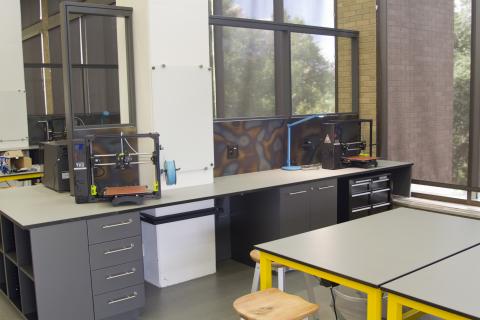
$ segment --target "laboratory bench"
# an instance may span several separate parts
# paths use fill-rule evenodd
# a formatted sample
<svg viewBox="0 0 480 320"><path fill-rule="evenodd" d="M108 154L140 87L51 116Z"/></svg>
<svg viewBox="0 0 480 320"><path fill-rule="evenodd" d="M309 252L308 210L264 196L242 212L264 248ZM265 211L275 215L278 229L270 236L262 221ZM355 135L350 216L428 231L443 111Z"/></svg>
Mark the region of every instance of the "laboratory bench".
<svg viewBox="0 0 480 320"><path fill-rule="evenodd" d="M215 227L216 259L231 258L248 263L248 253L253 245L376 213L391 207L391 194L409 196L412 163L380 161L378 167L366 169L350 168L335 170L313 169L292 172L280 170L273 170L215 178L212 184L190 187L162 190L162 198L145 200L142 205L128 205L115 207L105 202L77 204L69 193L57 193L41 185L0 191L0 290L27 319L130 319L136 317L145 300L141 213L150 209L167 208L206 200L216 199Z"/></svg>

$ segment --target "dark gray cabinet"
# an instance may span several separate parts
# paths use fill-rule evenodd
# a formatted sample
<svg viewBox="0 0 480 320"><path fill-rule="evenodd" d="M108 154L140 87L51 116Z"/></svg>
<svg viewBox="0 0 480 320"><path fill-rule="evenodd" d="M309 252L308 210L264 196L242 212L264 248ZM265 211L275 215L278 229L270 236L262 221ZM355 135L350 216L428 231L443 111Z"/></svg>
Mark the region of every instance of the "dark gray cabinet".
<svg viewBox="0 0 480 320"><path fill-rule="evenodd" d="M139 212L123 214L116 214L101 218L56 224L34 228L29 230L23 229L4 216L0 214L0 292L6 296L26 319L46 319L97 320L122 316L129 319L145 304L141 232Z"/></svg>
<svg viewBox="0 0 480 320"><path fill-rule="evenodd" d="M309 194L309 226L310 230L314 230L336 224L337 222L337 180L327 180L311 184Z"/></svg>
<svg viewBox="0 0 480 320"><path fill-rule="evenodd" d="M279 190L279 201L278 216L271 222L278 225L278 237L285 237L301 233L309 230L309 199L310 197L309 186L303 184L298 186L286 187ZM276 207L274 203L271 207Z"/></svg>
<svg viewBox="0 0 480 320"><path fill-rule="evenodd" d="M337 223L337 179L329 179L311 183L307 183L273 189L240 196L231 197L231 224L232 258L250 265L251 261L248 254L253 245L305 232L332 225Z"/></svg>

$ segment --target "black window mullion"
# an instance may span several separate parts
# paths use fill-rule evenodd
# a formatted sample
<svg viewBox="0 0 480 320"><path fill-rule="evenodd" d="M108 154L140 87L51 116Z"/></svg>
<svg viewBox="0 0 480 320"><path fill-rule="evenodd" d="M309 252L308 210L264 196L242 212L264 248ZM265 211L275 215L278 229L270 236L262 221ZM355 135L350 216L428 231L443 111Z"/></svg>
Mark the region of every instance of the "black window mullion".
<svg viewBox="0 0 480 320"><path fill-rule="evenodd" d="M478 188L480 185L479 177L480 146L480 90L476 90L480 85L480 60L478 56L480 53L480 32L479 28L480 16L480 7L477 3L477 1L472 1L472 16L471 57L470 102L469 149L468 176L467 183L469 189L469 198L471 198L470 194L472 190Z"/></svg>

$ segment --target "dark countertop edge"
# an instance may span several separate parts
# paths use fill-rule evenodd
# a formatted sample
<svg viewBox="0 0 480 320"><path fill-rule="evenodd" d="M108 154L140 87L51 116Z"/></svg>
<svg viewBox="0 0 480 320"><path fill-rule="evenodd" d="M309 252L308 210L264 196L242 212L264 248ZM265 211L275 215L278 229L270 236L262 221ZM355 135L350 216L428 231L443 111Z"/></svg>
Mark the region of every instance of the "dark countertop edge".
<svg viewBox="0 0 480 320"><path fill-rule="evenodd" d="M346 173L328 177L325 177L284 184L278 184L274 186L252 189L230 193L220 193L214 196L207 196L165 203L146 205L136 208L131 208L122 210L120 205L117 210L113 212L109 212L68 219L57 220L49 222L25 225L20 223L4 212L0 210L0 213L23 229L32 229L45 226L82 220L87 219L99 218L111 215L120 214L151 209L183 204L192 202L218 198L222 197L240 195L248 193L258 192L273 189L279 187L292 186L310 182L314 182L331 179L345 178L346 177L355 176L401 168L412 167L414 163L408 162L402 162L402 163L385 167L366 168L364 172ZM83 205L88 206L88 203L84 204L76 204L73 195L72 198L73 205ZM198 188L202 185L187 187L185 188ZM170 190L175 192L175 189ZM230 176L223 176L222 178L226 177Z"/></svg>

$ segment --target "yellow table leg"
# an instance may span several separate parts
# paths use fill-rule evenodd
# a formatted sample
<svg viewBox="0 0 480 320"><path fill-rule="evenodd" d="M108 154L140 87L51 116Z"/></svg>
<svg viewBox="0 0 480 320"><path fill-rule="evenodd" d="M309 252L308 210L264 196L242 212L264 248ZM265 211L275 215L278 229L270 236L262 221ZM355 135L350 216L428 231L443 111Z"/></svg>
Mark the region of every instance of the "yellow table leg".
<svg viewBox="0 0 480 320"><path fill-rule="evenodd" d="M388 298L387 320L402 320L403 318L402 310L402 306L399 301L397 296L390 294L389 293Z"/></svg>
<svg viewBox="0 0 480 320"><path fill-rule="evenodd" d="M260 251L260 290L264 290L272 287L272 262L267 256L264 252Z"/></svg>
<svg viewBox="0 0 480 320"><path fill-rule="evenodd" d="M382 313L382 293L380 289L374 288L369 288L367 292L367 319L370 320L376 320L381 319Z"/></svg>
<svg viewBox="0 0 480 320"><path fill-rule="evenodd" d="M367 310L367 320L381 320L382 312L382 293L379 288L371 287L355 281L317 269L283 258L264 252L260 251L260 277L261 290L262 290L272 287L272 261L296 270L302 272L340 284L353 289L358 290L367 294L368 303Z"/></svg>
<svg viewBox="0 0 480 320"><path fill-rule="evenodd" d="M393 294L389 293L388 296L388 316L387 320L402 320L402 310L403 306L428 314L444 319L451 320L468 320L468 318L425 304L417 301L411 300L407 298Z"/></svg>

